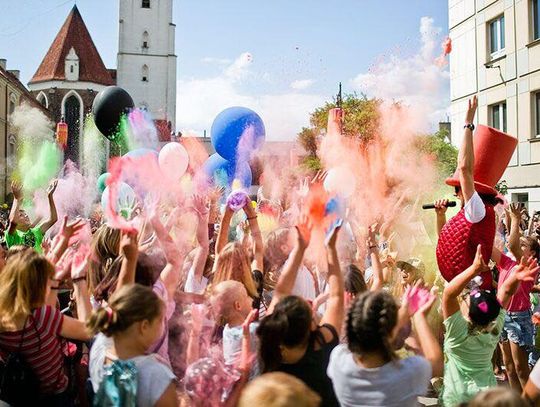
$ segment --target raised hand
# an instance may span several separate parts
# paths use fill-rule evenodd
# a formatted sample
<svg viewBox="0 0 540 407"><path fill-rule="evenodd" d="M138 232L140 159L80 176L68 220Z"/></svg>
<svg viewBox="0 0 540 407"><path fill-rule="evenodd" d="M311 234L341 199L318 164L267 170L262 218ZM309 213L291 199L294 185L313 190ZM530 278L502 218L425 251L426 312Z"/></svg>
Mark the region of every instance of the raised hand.
<svg viewBox="0 0 540 407"><path fill-rule="evenodd" d="M128 261L135 262L137 261L138 253L138 233L135 231L122 231L120 242L120 252Z"/></svg>
<svg viewBox="0 0 540 407"><path fill-rule="evenodd" d="M468 124L472 124L474 121L474 119L478 104L477 96L475 95L473 98L468 101L468 107L466 115L465 123Z"/></svg>
<svg viewBox="0 0 540 407"><path fill-rule="evenodd" d="M513 220L521 221L522 214L522 210L519 203L511 203L505 210L508 214L508 215L512 217Z"/></svg>
<svg viewBox="0 0 540 407"><path fill-rule="evenodd" d="M80 278L86 276L87 268L89 261L91 252L88 246L84 246L79 248L73 256L71 267L71 278L74 279Z"/></svg>
<svg viewBox="0 0 540 407"><path fill-rule="evenodd" d="M443 215L445 214L447 210L447 206L449 202L449 200L447 199L439 199L434 202L435 210L436 214L439 215Z"/></svg>
<svg viewBox="0 0 540 407"><path fill-rule="evenodd" d="M408 315L412 316L417 312L427 313L431 307L436 297L435 295L425 288L421 286L421 284L419 281L412 286L408 286L403 294L402 303L406 308L408 312Z"/></svg>
<svg viewBox="0 0 540 407"><path fill-rule="evenodd" d="M63 222L60 231L60 235L65 238L70 239L85 227L86 223L83 219L78 219L68 224L68 217L64 216Z"/></svg>
<svg viewBox="0 0 540 407"><path fill-rule="evenodd" d="M331 249L335 249L337 241L337 237L341 228L342 224L343 223L341 219L338 219L331 225L329 233L326 240L326 246Z"/></svg>
<svg viewBox="0 0 540 407"><path fill-rule="evenodd" d="M311 181L311 185L310 188L317 186L322 186L327 175L327 171L318 171L314 177Z"/></svg>
<svg viewBox="0 0 540 407"><path fill-rule="evenodd" d="M476 276L477 275L490 270L488 266L485 264L481 251L481 245L478 245L474 260L472 265L473 265L475 272Z"/></svg>
<svg viewBox="0 0 540 407"><path fill-rule="evenodd" d="M199 195L194 195L192 198L192 202L193 210L195 211L199 218L204 218L208 216L209 212L209 199L203 196Z"/></svg>
<svg viewBox="0 0 540 407"><path fill-rule="evenodd" d="M250 326L253 322L257 320L259 311L258 309L252 309L242 324L242 329L244 337L245 336L249 336L250 334Z"/></svg>
<svg viewBox="0 0 540 407"><path fill-rule="evenodd" d="M373 247L377 247L377 230L379 229L379 225L378 223L374 223L368 228L368 232L366 242L367 247L369 248Z"/></svg>
<svg viewBox="0 0 540 407"><path fill-rule="evenodd" d="M514 274L517 280L523 282L531 282L535 281L537 275L540 269L537 260L533 258L526 259L525 256L522 256L520 263Z"/></svg>
<svg viewBox="0 0 540 407"><path fill-rule="evenodd" d="M11 190L15 199L20 200L21 200L23 196L23 192L22 186L19 182L15 181L12 181L11 186Z"/></svg>
<svg viewBox="0 0 540 407"><path fill-rule="evenodd" d="M313 226L311 220L305 215L301 215L299 222L296 226L297 236L297 244L302 250L308 247L310 242L312 229Z"/></svg>
<svg viewBox="0 0 540 407"><path fill-rule="evenodd" d="M47 194L49 197L53 197L52 196L56 190L58 184L58 180L56 179L55 179L51 181L47 189Z"/></svg>

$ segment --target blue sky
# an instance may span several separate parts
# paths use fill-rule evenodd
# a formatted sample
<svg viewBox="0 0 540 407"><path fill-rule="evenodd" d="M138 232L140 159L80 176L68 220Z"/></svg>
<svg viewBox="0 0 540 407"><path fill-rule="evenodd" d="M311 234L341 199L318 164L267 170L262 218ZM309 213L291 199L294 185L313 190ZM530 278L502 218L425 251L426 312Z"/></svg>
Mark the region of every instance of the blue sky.
<svg viewBox="0 0 540 407"><path fill-rule="evenodd" d="M429 77L428 81L436 80L440 105L432 112L434 121L444 116L447 81L444 68L437 72L431 67L424 72L423 66L435 57L447 32L447 0L344 0L337 2L314 0L174 0L174 21L176 25L176 53L178 57L178 89L177 126L182 129L200 131L211 126L212 117L228 104L249 104L262 113L275 139L287 139L300 126L306 124L309 111L335 93L339 81L343 82L345 91L362 91L374 96L406 99L413 103L426 103L417 90L407 83ZM74 3L63 0L1 0L0 27L0 58L7 58L9 69L20 69L22 82L27 82L32 76ZM77 4L99 51L107 67L115 67L118 42L118 2L114 0L78 0ZM433 89L433 83L428 83L425 90ZM385 90L381 84L392 85Z"/></svg>

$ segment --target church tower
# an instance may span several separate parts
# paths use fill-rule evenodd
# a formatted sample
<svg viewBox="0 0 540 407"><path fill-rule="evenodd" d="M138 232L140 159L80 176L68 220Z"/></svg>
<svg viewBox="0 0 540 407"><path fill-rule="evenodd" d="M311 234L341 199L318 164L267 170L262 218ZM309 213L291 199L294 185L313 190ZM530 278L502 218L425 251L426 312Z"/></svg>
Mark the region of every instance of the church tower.
<svg viewBox="0 0 540 407"><path fill-rule="evenodd" d="M36 72L28 84L28 88L33 95L44 107L50 111L54 122L59 122L63 116L68 126L68 134L67 145L64 155L65 160L69 159L76 164L80 163L83 139L84 116L90 113L95 96L107 86L114 84L114 70L106 68L77 7L74 6L65 21L52 43Z"/></svg>
<svg viewBox="0 0 540 407"><path fill-rule="evenodd" d="M119 21L119 44L117 74L117 85L129 91L137 107L146 108L151 114L160 130L162 141L169 141L165 136L170 136L170 132L175 130L176 100L176 72L177 58L175 54L175 25L172 21L173 0L120 0Z"/></svg>

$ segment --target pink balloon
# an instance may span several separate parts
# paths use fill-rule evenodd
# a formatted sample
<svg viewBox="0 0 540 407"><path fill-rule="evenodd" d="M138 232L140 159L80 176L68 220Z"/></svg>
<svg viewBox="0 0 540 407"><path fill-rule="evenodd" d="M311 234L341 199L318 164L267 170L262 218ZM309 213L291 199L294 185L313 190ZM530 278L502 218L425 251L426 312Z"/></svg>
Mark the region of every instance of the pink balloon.
<svg viewBox="0 0 540 407"><path fill-rule="evenodd" d="M187 151L180 143L174 142L170 142L164 146L159 153L158 161L160 167L165 175L174 180L179 180L187 170L189 162L189 156Z"/></svg>

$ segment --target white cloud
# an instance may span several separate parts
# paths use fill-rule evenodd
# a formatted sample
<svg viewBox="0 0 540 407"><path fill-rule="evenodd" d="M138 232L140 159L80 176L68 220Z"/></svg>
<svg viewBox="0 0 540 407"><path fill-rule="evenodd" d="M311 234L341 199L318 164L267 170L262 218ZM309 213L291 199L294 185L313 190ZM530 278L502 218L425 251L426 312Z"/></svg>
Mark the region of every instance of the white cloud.
<svg viewBox="0 0 540 407"><path fill-rule="evenodd" d="M217 65L221 65L219 66L226 65L227 65L231 63L231 60L226 58L219 58L209 57L205 57L201 59L201 62L208 64Z"/></svg>
<svg viewBox="0 0 540 407"><path fill-rule="evenodd" d="M439 52L440 35L441 31L439 27L434 26L434 20L429 17L422 17L420 23L420 30L421 48L417 53L407 57L393 55L368 72L357 75L352 81L352 85L355 89L368 95L392 101L400 101L409 106L414 110L425 117L426 128L421 130L431 130L437 122L445 119L449 109L449 72L440 68L435 62Z"/></svg>
<svg viewBox="0 0 540 407"><path fill-rule="evenodd" d="M209 133L213 120L217 114L228 107L241 105L255 110L262 118L265 124L268 140L293 140L301 128L308 125L309 119L309 113L325 102L326 98L320 95L303 93L295 91L273 94L250 94L242 90L242 84L253 75L252 68L253 58L250 53L244 52L232 63L223 69L221 75L215 77L182 79L178 81L177 118L177 126L184 132L194 132L200 134L206 129ZM263 72L260 76L265 77Z"/></svg>
<svg viewBox="0 0 540 407"><path fill-rule="evenodd" d="M314 84L314 80L310 79L306 79L302 80L297 80L292 82L290 86L292 88L290 89L299 90L304 90L310 87Z"/></svg>

